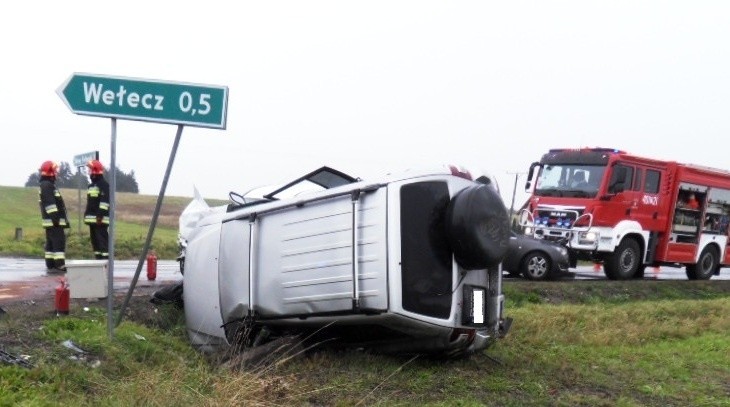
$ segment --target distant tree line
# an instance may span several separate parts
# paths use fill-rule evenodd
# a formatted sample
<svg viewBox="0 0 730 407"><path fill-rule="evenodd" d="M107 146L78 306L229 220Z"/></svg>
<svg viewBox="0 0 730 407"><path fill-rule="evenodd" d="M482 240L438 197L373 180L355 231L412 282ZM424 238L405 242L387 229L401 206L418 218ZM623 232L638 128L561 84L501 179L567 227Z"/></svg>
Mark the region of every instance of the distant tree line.
<svg viewBox="0 0 730 407"><path fill-rule="evenodd" d="M90 181L84 172L74 172L71 166L68 162L61 162L59 165L59 172L56 179L56 186L59 188L85 188ZM119 167L116 167L116 191L123 192L139 193L139 188L135 176L134 169L127 173L123 172ZM24 187L35 187L39 185L40 175L38 171L30 174ZM109 181L108 169L105 166L104 173L104 177Z"/></svg>

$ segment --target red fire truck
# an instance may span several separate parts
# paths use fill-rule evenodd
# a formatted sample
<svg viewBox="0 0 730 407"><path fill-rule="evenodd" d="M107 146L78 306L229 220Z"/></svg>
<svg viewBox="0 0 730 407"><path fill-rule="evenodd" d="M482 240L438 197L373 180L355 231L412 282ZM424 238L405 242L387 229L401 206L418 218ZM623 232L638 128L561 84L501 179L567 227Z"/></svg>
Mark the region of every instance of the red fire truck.
<svg viewBox="0 0 730 407"><path fill-rule="evenodd" d="M519 221L525 232L540 238L562 241L569 249L573 267L579 259L603 262L606 277L617 280L642 277L646 266L685 266L688 279L707 279L719 274L721 267L730 266L728 227L730 220L730 172L712 168L640 157L616 149L600 148L552 149L530 167L526 189L531 195Z"/></svg>

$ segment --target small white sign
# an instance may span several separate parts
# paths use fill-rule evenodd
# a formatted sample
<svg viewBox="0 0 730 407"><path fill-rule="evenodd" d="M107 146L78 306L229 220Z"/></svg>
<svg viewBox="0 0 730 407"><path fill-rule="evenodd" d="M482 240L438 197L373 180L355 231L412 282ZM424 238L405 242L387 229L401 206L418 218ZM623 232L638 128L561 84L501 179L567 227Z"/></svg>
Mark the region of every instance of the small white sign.
<svg viewBox="0 0 730 407"><path fill-rule="evenodd" d="M98 151L91 151L93 152L89 152L82 154L74 156L73 160L74 166L78 167L82 167L86 165L87 162L91 160L98 159Z"/></svg>

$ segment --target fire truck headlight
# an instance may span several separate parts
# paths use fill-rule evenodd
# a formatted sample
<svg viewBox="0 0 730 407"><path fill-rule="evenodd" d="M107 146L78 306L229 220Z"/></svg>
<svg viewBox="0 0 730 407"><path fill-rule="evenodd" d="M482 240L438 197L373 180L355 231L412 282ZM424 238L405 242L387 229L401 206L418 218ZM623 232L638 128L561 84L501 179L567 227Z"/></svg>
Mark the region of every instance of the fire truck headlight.
<svg viewBox="0 0 730 407"><path fill-rule="evenodd" d="M599 236L598 233L594 232L580 232L578 237L579 243L580 244L593 244L597 241Z"/></svg>

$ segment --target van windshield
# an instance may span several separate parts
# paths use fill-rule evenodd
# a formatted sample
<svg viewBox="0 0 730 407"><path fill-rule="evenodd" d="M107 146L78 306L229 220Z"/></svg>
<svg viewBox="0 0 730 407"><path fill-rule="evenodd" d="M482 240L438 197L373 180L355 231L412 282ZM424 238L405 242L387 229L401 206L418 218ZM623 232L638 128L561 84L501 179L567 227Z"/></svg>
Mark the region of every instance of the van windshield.
<svg viewBox="0 0 730 407"><path fill-rule="evenodd" d="M604 165L565 164L547 164L542 167L536 182L535 195L540 196L576 197L583 198L594 198L597 194L606 169Z"/></svg>

